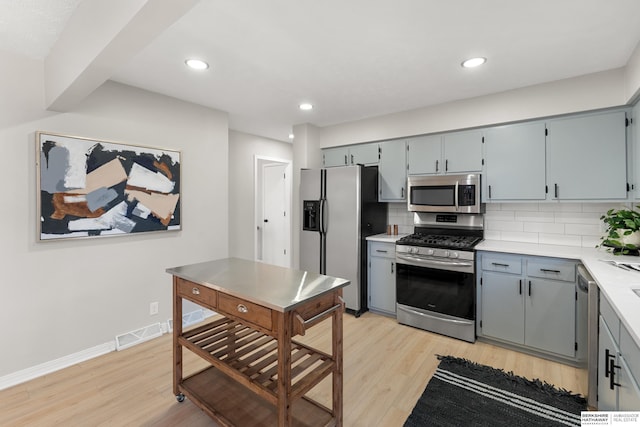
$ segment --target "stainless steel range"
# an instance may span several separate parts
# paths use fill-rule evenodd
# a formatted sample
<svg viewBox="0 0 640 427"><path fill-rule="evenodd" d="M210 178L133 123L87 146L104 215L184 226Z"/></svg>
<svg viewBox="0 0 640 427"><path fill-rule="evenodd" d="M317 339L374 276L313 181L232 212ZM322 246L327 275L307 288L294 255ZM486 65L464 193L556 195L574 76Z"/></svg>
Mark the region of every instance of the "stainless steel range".
<svg viewBox="0 0 640 427"><path fill-rule="evenodd" d="M483 239L483 218L481 214L445 214L415 213L415 233L396 241L396 273L397 319L399 323L405 324L471 342L475 342L475 245Z"/></svg>

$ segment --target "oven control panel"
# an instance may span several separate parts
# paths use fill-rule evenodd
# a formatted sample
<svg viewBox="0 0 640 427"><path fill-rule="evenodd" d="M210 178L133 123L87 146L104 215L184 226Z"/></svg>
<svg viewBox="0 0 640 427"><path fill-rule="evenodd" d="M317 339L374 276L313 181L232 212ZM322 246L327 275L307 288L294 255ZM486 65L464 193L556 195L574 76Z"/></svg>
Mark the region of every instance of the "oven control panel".
<svg viewBox="0 0 640 427"><path fill-rule="evenodd" d="M474 251L457 250L411 246L403 245L396 245L396 254L402 254L426 257L441 258L468 260L474 260Z"/></svg>

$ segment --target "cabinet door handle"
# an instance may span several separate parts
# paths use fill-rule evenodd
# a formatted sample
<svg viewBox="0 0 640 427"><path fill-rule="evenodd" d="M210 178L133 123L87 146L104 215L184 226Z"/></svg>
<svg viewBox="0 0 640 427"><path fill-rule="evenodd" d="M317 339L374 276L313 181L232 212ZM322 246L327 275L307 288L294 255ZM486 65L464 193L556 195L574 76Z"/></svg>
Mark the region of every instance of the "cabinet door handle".
<svg viewBox="0 0 640 427"><path fill-rule="evenodd" d="M376 252L383 253L388 253L388 252L387 250L383 250L377 249Z"/></svg>
<svg viewBox="0 0 640 427"><path fill-rule="evenodd" d="M354 155L351 155L351 163L353 166L354 162Z"/></svg>
<svg viewBox="0 0 640 427"><path fill-rule="evenodd" d="M446 159L445 162L445 172L449 171L448 170L448 159Z"/></svg>
<svg viewBox="0 0 640 427"><path fill-rule="evenodd" d="M402 187L401 190L401 198L404 198L405 197L404 192L404 187Z"/></svg>
<svg viewBox="0 0 640 427"><path fill-rule="evenodd" d="M615 365L615 361L616 360L612 359L609 362L609 367L610 375L609 380L610 378L609 385L611 390L614 390L616 386L620 387L621 385L619 383L615 382L615 370L613 369L619 369L620 367L619 365Z"/></svg>
<svg viewBox="0 0 640 427"><path fill-rule="evenodd" d="M348 163L348 158L346 154L345 153L344 160L344 164L347 165Z"/></svg>
<svg viewBox="0 0 640 427"><path fill-rule="evenodd" d="M522 279L520 279L519 282L519 295L522 295Z"/></svg>
<svg viewBox="0 0 640 427"><path fill-rule="evenodd" d="M192 289L192 294L197 295L201 294L200 293L200 292L199 288L195 287L193 288Z"/></svg>
<svg viewBox="0 0 640 427"><path fill-rule="evenodd" d="M605 378L608 378L610 373L611 365L613 365L615 354L611 354L609 350L610 349L605 349Z"/></svg>
<svg viewBox="0 0 640 427"><path fill-rule="evenodd" d="M529 287L528 285L528 295L529 297L531 296L532 284L530 280L528 283Z"/></svg>
<svg viewBox="0 0 640 427"><path fill-rule="evenodd" d="M546 273L554 273L558 274L562 272L559 270L547 269L541 268L540 271Z"/></svg>
<svg viewBox="0 0 640 427"><path fill-rule="evenodd" d="M437 173L439 169L439 162L440 161L436 160L435 165L435 172Z"/></svg>
<svg viewBox="0 0 640 427"><path fill-rule="evenodd" d="M488 188L488 197L491 198L491 185L489 185Z"/></svg>
<svg viewBox="0 0 640 427"><path fill-rule="evenodd" d="M555 198L558 198L558 185L556 182L554 185L554 192Z"/></svg>
<svg viewBox="0 0 640 427"><path fill-rule="evenodd" d="M392 261L391 266L391 272L393 275L394 271L394 264Z"/></svg>

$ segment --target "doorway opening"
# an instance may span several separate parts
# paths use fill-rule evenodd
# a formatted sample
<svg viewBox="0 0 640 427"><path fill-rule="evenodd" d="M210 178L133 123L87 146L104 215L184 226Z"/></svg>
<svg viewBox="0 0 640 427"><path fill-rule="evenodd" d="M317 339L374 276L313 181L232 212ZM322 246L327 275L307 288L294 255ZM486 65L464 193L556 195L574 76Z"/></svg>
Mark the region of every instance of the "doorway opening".
<svg viewBox="0 0 640 427"><path fill-rule="evenodd" d="M254 236L255 259L267 263L291 268L291 181L292 165L290 161L279 159L255 156L255 221Z"/></svg>

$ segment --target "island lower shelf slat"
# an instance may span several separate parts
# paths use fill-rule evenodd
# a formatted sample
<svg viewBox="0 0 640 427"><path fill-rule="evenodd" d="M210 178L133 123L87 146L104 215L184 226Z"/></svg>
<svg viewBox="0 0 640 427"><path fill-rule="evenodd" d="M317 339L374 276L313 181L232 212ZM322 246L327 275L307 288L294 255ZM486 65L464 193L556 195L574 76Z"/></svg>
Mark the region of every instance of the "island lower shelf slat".
<svg viewBox="0 0 640 427"><path fill-rule="evenodd" d="M272 404L277 404L278 343L275 338L253 329L239 322L224 317L199 327L184 332L179 338L179 344L197 354L211 364L219 371L258 394ZM300 398L323 379L332 373L335 363L331 356L292 340L291 345L291 397L295 399Z"/></svg>
<svg viewBox="0 0 640 427"><path fill-rule="evenodd" d="M212 366L183 380L179 387L182 392L191 400L198 395L199 406L210 416L223 422L223 425L270 427L277 425L278 419L277 407L254 393L221 372L216 367ZM302 398L292 402L292 426L299 427L324 427L335 426L335 421L329 409L307 398Z"/></svg>

